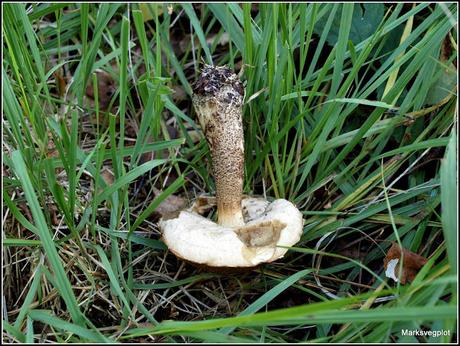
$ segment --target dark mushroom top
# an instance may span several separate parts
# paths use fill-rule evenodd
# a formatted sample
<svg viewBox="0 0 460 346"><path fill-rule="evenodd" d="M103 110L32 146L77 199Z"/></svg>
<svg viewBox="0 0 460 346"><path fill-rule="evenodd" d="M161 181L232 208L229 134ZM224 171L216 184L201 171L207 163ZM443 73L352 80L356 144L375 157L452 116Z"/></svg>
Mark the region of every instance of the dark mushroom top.
<svg viewBox="0 0 460 346"><path fill-rule="evenodd" d="M205 65L198 79L193 86L193 90L194 94L201 96L214 96L221 90L224 85L229 85L233 87L241 96L244 96L244 88L243 83L239 80L237 75L232 72L228 67L224 66L220 67L216 66Z"/></svg>

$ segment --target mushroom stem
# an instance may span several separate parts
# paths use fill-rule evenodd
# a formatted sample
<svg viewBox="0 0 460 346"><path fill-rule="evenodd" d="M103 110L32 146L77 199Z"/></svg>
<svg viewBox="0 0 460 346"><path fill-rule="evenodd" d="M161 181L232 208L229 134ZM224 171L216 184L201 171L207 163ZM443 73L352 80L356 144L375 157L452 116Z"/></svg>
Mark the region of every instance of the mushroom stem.
<svg viewBox="0 0 460 346"><path fill-rule="evenodd" d="M236 227L244 225L241 205L243 185L244 165L244 136L242 122L242 110L244 91L243 85L236 75L231 72L227 67L215 67L206 65L194 87L193 103L200 123L210 147L216 188L216 194L218 213L218 224L227 227Z"/></svg>

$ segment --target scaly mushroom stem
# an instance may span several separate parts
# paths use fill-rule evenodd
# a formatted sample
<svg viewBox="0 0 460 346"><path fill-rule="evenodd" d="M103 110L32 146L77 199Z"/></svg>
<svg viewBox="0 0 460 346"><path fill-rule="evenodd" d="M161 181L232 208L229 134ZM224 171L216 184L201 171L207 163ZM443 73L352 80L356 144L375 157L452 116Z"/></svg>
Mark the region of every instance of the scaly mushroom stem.
<svg viewBox="0 0 460 346"><path fill-rule="evenodd" d="M244 165L244 136L242 122L242 110L244 91L243 85L236 75L231 72L227 67L215 67L206 65L194 87L193 103L210 148L211 152L213 169L216 186L216 193L218 213L218 224L227 227L236 227L244 225L241 205L243 185Z"/></svg>

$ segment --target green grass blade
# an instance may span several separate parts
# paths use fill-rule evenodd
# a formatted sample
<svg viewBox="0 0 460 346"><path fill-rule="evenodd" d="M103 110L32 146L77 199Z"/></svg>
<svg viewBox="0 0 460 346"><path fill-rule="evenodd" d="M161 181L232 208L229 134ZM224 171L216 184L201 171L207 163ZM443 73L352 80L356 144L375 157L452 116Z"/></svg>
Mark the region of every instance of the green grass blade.
<svg viewBox="0 0 460 346"><path fill-rule="evenodd" d="M28 172L21 154L19 151L14 151L11 158L14 166L15 171L23 187L26 197L37 227L44 250L47 256L52 269L57 279L56 281L59 286L60 291L74 322L80 325L84 324L84 320L79 308L70 283L68 279L47 225L43 213L42 209L39 204L35 191L29 177Z"/></svg>
<svg viewBox="0 0 460 346"><path fill-rule="evenodd" d="M134 231L160 204L163 201L170 195L174 193L179 187L183 185L184 181L184 177L180 175L180 177L173 182L173 183L151 202L147 208L139 215L134 223L130 229L130 233Z"/></svg>
<svg viewBox="0 0 460 346"><path fill-rule="evenodd" d="M202 30L201 25L197 16L191 4L189 3L183 3L182 6L190 20L191 23L197 35L201 45L205 53L207 60L208 65L213 65L213 61L211 53L207 44L205 36Z"/></svg>
<svg viewBox="0 0 460 346"><path fill-rule="evenodd" d="M96 205L97 205L109 198L113 194L121 188L127 185L137 178L143 174L156 167L166 162L166 160L162 160L158 159L159 160L153 160L145 163L135 168L119 178L111 185L107 187L101 192L99 196L97 196L97 200Z"/></svg>
<svg viewBox="0 0 460 346"><path fill-rule="evenodd" d="M29 316L27 319L27 326L26 339L26 343L29 344L34 343L34 334L33 321Z"/></svg>
<svg viewBox="0 0 460 346"><path fill-rule="evenodd" d="M291 286L296 282L313 271L310 269L305 269L294 274L288 277L264 294L253 303L240 313L239 316L243 316L250 315L255 313L265 306L271 301L275 298L281 293ZM219 331L224 334L229 334L233 332L234 328L226 328Z"/></svg>
<svg viewBox="0 0 460 346"><path fill-rule="evenodd" d="M2 319L2 323L3 329L17 340L22 343L25 343L26 341L26 335L25 335L18 329L8 323L7 321L3 320Z"/></svg>
<svg viewBox="0 0 460 346"><path fill-rule="evenodd" d="M32 310L29 314L30 318L36 321L46 324L50 325L58 329L75 334L81 337L83 342L109 343L114 342L110 339L102 336L100 334L93 331L85 328L78 324L71 323L63 320L59 318L52 316L48 311L42 310Z"/></svg>
<svg viewBox="0 0 460 346"><path fill-rule="evenodd" d="M3 245L6 246L16 246L20 247L27 246L41 246L42 244L40 240L19 239L8 238L4 239L3 240Z"/></svg>
<svg viewBox="0 0 460 346"><path fill-rule="evenodd" d="M99 245L96 245L96 249L98 253L103 265L105 270L108 275L112 287L113 287L114 291L119 298L121 299L126 308L130 310L130 306L125 296L119 283L119 279L116 276L116 275L112 269L112 267L104 251ZM129 314L132 314L131 310Z"/></svg>
<svg viewBox="0 0 460 346"><path fill-rule="evenodd" d="M208 3L209 8L219 21L224 28L226 32L228 32L232 41L241 53L244 54L245 50L244 40L244 36L243 31L240 25L235 19L231 12L226 8L225 4L219 3L220 4Z"/></svg>
<svg viewBox="0 0 460 346"><path fill-rule="evenodd" d="M458 215L456 192L458 187L456 178L457 166L457 150L456 142L457 144L455 128L453 130L447 147L447 151L445 157L442 162L441 169L441 188L442 210L442 219L443 229L449 261L451 273L453 274L457 273L457 238L458 229L456 224Z"/></svg>
<svg viewBox="0 0 460 346"><path fill-rule="evenodd" d="M31 284L27 294L22 305L18 316L14 324L14 327L20 329L22 323L24 319L28 314L30 310L30 306L35 298L40 282L41 284L41 278L42 274L41 265L34 271L34 277Z"/></svg>

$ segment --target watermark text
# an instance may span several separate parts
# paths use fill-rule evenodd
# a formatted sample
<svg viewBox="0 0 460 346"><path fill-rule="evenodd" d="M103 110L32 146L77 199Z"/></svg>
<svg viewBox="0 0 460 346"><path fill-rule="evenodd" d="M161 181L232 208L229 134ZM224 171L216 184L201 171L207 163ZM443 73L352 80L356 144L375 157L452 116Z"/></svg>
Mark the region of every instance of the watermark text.
<svg viewBox="0 0 460 346"><path fill-rule="evenodd" d="M424 330L416 329L412 330L408 329L402 329L400 333L404 336L418 336L433 337L450 336L450 330Z"/></svg>

